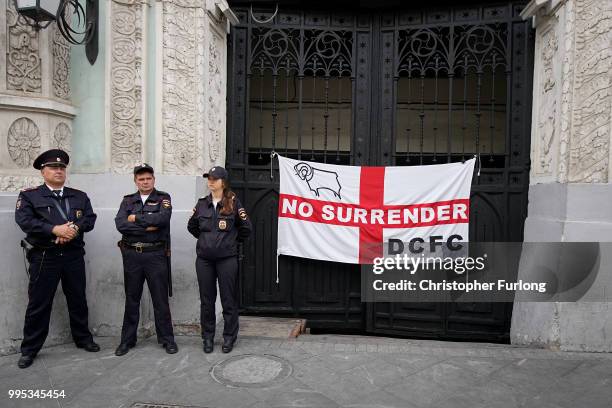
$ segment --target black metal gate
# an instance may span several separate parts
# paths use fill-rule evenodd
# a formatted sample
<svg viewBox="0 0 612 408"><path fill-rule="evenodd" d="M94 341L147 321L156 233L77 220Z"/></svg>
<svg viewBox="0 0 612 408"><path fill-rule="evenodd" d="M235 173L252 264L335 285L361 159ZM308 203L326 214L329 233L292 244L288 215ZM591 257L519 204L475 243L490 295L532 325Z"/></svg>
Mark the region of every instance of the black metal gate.
<svg viewBox="0 0 612 408"><path fill-rule="evenodd" d="M521 241L526 214L529 165L533 36L528 24L520 19L521 4L483 5L383 12L353 11L289 10L281 4L278 13L234 7L241 24L232 28L229 49L229 86L227 163L234 188L250 211L255 233L246 248L241 275L241 302L244 313L308 317L311 327L354 329L395 335L492 340L507 340L512 304L475 303L361 304L359 266L281 256L278 261L280 280L276 283L276 265L278 177L270 178L270 153L272 149L289 157L331 163L361 165L413 165L450 162L480 154L482 166L481 177L473 179L470 236L472 241Z"/></svg>

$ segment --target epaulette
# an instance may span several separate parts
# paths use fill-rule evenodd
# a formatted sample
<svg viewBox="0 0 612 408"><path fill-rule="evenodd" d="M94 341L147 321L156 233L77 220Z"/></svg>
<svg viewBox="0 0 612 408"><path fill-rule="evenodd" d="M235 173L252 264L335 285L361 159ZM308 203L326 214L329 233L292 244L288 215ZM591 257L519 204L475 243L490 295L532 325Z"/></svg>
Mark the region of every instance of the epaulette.
<svg viewBox="0 0 612 408"><path fill-rule="evenodd" d="M160 190L156 190L157 194L162 195L164 195L169 196L170 194L166 192Z"/></svg>
<svg viewBox="0 0 612 408"><path fill-rule="evenodd" d="M38 189L38 187L28 187L23 189L22 188L21 192L25 192L32 191Z"/></svg>

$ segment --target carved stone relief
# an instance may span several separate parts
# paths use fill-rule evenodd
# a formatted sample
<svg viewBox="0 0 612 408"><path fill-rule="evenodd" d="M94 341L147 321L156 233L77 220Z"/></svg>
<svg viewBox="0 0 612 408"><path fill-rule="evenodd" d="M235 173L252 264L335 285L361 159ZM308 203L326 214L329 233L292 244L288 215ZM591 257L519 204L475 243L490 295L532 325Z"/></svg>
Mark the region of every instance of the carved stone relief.
<svg viewBox="0 0 612 408"><path fill-rule="evenodd" d="M0 176L0 191L7 192L14 192L22 190L29 187L33 187L41 184L42 182L41 177L29 176Z"/></svg>
<svg viewBox="0 0 612 408"><path fill-rule="evenodd" d="M225 78L221 71L224 67L222 59L222 51L219 47L219 44L223 44L222 39L214 33L209 43L209 51L208 94L208 149L209 157L212 163L216 163L220 156L220 151L221 147L220 143L223 132L223 126L224 122L223 117L225 113L222 107L225 102L224 100Z"/></svg>
<svg viewBox="0 0 612 408"><path fill-rule="evenodd" d="M594 0L577 0L575 16L575 66L572 117L572 128L569 155L569 163L568 182L591 182L600 183L608 181L608 175L612 97L612 6L610 2Z"/></svg>
<svg viewBox="0 0 612 408"><path fill-rule="evenodd" d="M555 63L557 56L558 44L556 24L542 35L540 45L541 49L539 83L540 90L538 98L537 133L536 132L538 150L537 155L537 172L541 174L552 174L551 164L553 156L551 150L555 136L557 111L556 104L556 93L554 90L556 82L555 67Z"/></svg>
<svg viewBox="0 0 612 408"><path fill-rule="evenodd" d="M53 38L52 43L53 65L53 78L52 82L53 86L53 95L59 98L69 100L71 95L69 74L70 72L70 45L63 37L55 25L53 25Z"/></svg>
<svg viewBox="0 0 612 408"><path fill-rule="evenodd" d="M563 183L567 183L568 164L569 162L568 157L571 129L571 115L573 91L574 61L575 56L573 51L574 47L575 17L575 9L573 0L565 3L563 8L564 18L564 29L562 69L561 101L560 110L559 148L558 181Z"/></svg>
<svg viewBox="0 0 612 408"><path fill-rule="evenodd" d="M29 167L40 153L41 143L41 138L39 130L35 123L29 118L23 117L14 121L9 128L7 136L7 142L9 154L14 163L23 168Z"/></svg>
<svg viewBox="0 0 612 408"><path fill-rule="evenodd" d="M208 90L204 88L205 69L204 64L204 45L205 41L203 4L185 0L172 0L163 2L163 91L162 102L163 168L165 172L177 174L193 174L203 168L201 160L202 150L204 104L203 99Z"/></svg>
<svg viewBox="0 0 612 408"><path fill-rule="evenodd" d="M111 164L112 172L125 173L130 171L135 163L141 161L142 143L142 28L143 11L141 2L125 0L113 0L111 4L112 21L111 48Z"/></svg>
<svg viewBox="0 0 612 408"><path fill-rule="evenodd" d="M71 152L71 141L72 133L70 127L64 122L60 122L56 127L54 131L52 143L53 147L61 149L69 153Z"/></svg>
<svg viewBox="0 0 612 408"><path fill-rule="evenodd" d="M41 60L39 50L39 35L32 27L24 23L14 8L13 0L6 0L6 24L7 30L6 69L7 89L25 92L33 92L40 93L42 88L41 79Z"/></svg>

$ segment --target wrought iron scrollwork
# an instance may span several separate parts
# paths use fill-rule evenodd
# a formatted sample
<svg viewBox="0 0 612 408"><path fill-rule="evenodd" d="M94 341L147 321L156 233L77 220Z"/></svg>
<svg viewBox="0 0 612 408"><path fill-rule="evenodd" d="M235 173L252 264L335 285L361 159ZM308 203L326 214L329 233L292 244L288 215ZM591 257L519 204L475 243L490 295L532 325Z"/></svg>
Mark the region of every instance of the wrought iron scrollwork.
<svg viewBox="0 0 612 408"><path fill-rule="evenodd" d="M252 32L251 63L249 70L270 69L274 75L288 68L301 76L307 75L328 76L350 76L352 72L352 31L335 31L284 29L254 28Z"/></svg>
<svg viewBox="0 0 612 408"><path fill-rule="evenodd" d="M301 72L307 72L313 75L326 77L351 74L351 65L352 33L344 31L316 31L312 30L306 38L307 42L307 46L304 53L304 61Z"/></svg>
<svg viewBox="0 0 612 408"><path fill-rule="evenodd" d="M430 28L408 29L399 30L396 75L407 75L409 71L414 75L424 75L429 71L441 70L449 74L454 74L457 70L472 69L478 72L482 72L487 68L496 69L500 64L509 69L509 62L508 48L506 43L507 27L504 23L483 25L471 25L448 27L443 26Z"/></svg>
<svg viewBox="0 0 612 408"><path fill-rule="evenodd" d="M253 43L251 54L251 71L255 68L260 69L271 69L273 74L278 74L281 69L298 70L299 62L299 46L299 34L298 30L285 30L261 28L259 29L253 29L252 39Z"/></svg>

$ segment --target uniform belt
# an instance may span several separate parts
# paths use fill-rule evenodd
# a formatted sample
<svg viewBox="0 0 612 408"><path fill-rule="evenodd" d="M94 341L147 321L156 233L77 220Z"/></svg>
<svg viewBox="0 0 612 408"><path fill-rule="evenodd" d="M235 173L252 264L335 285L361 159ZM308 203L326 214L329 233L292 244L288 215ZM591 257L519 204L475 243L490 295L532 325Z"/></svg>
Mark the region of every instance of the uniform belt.
<svg viewBox="0 0 612 408"><path fill-rule="evenodd" d="M121 248L129 248L134 250L139 253L150 251L166 247L165 246L165 242L159 242L145 243L141 242L131 243L123 241L119 241L117 245Z"/></svg>

